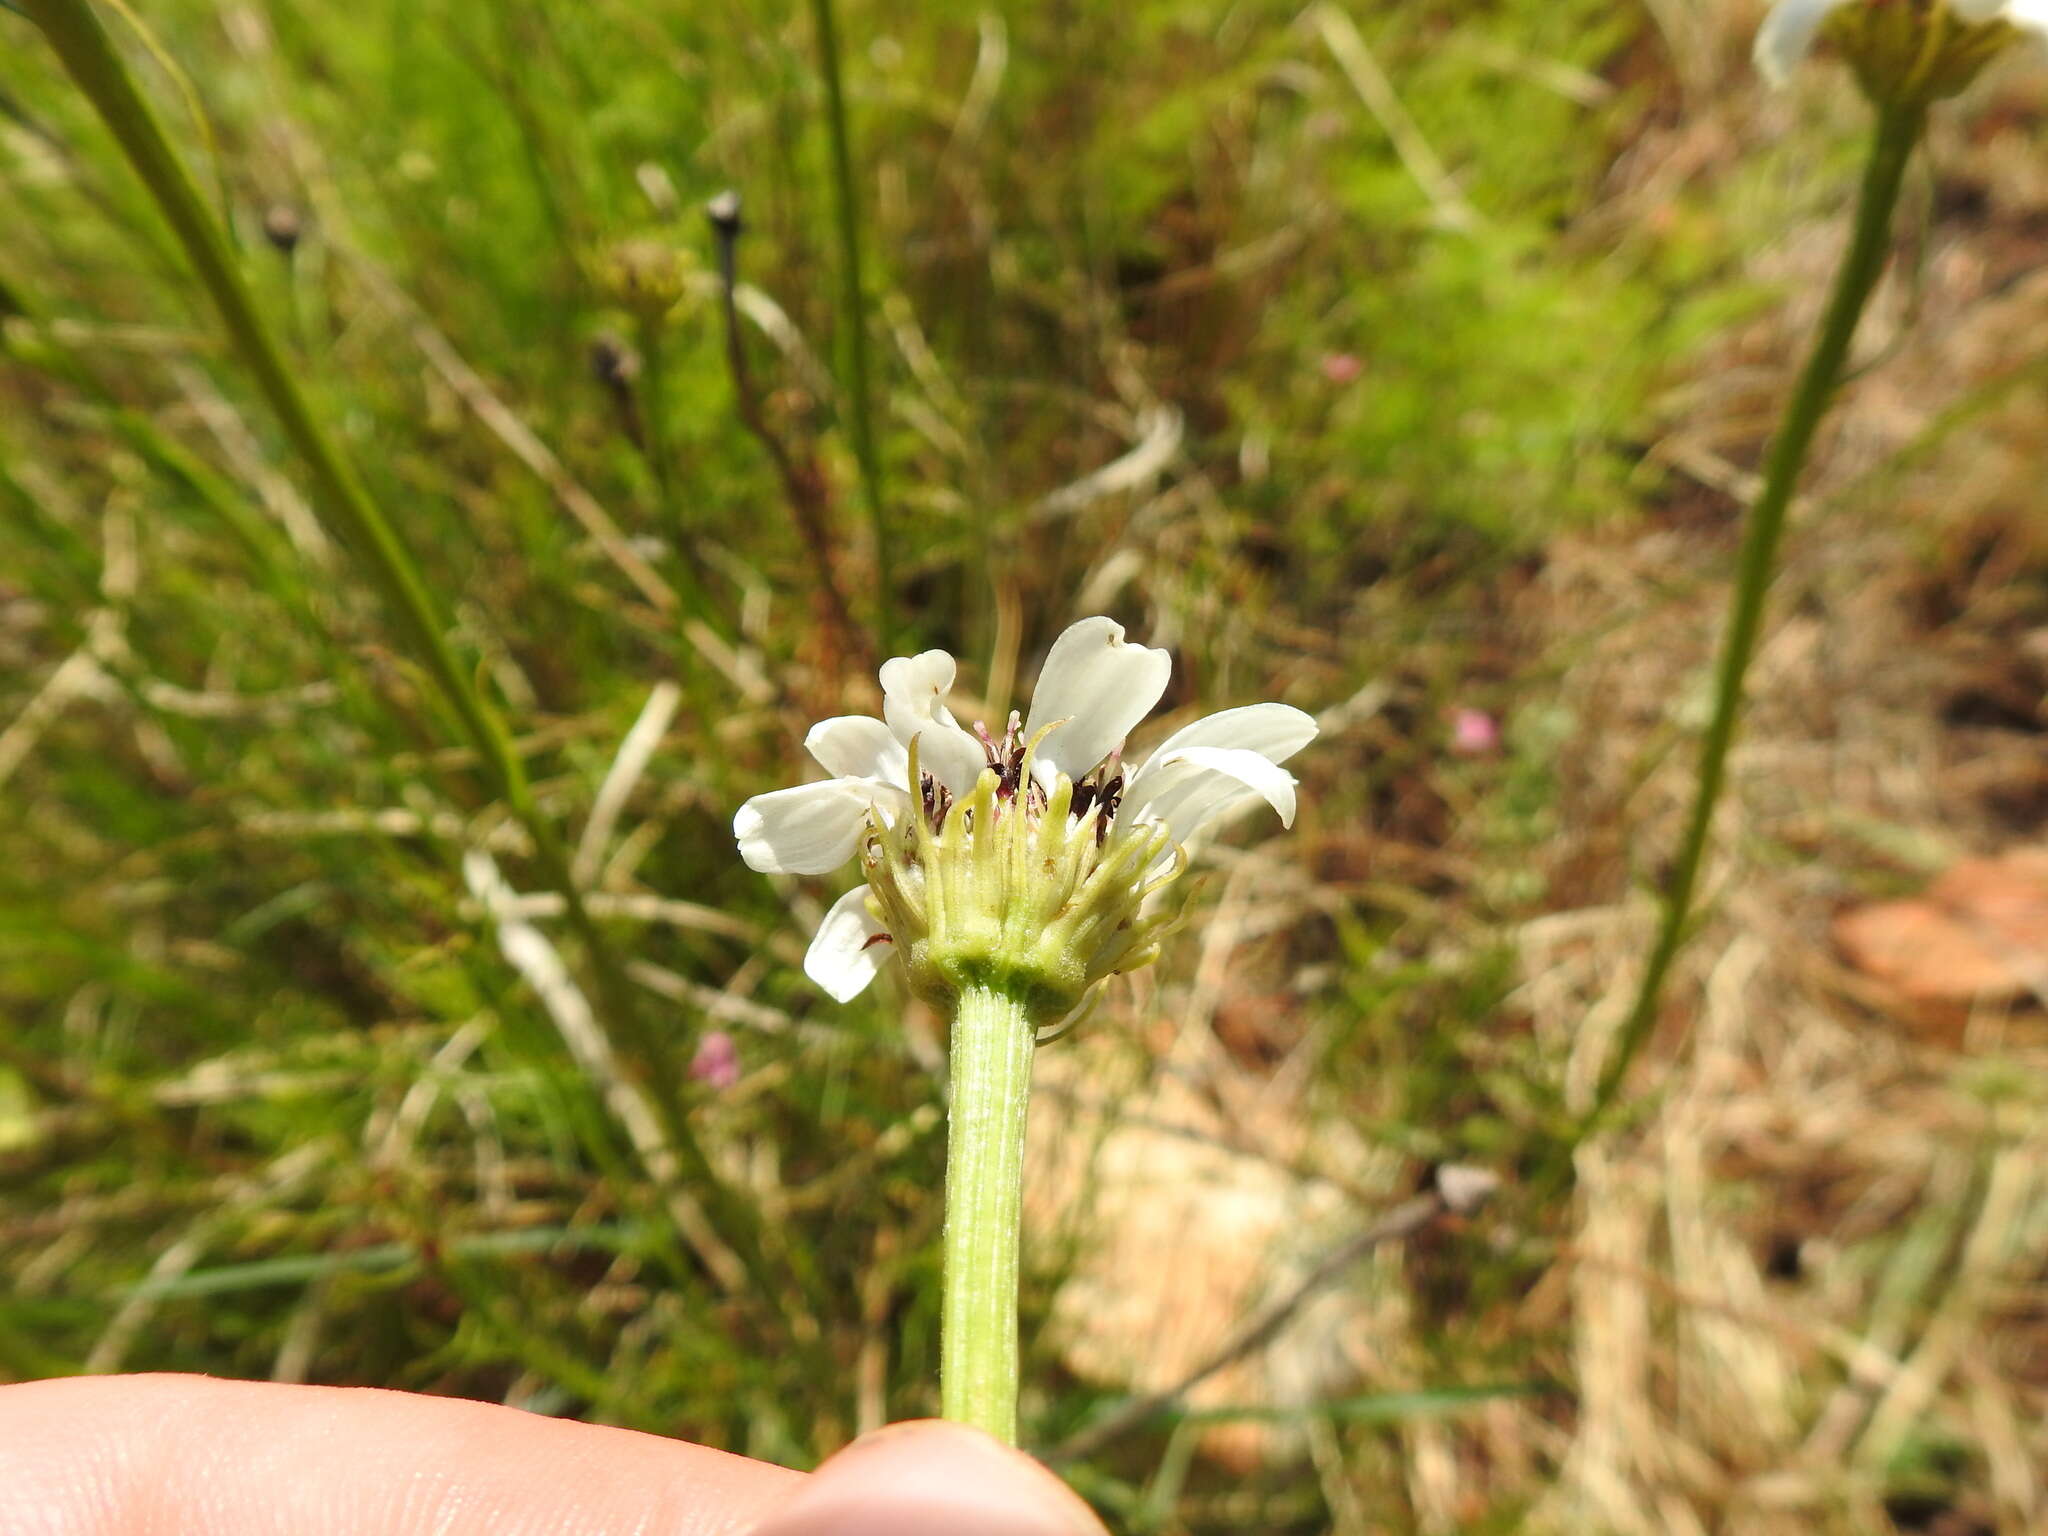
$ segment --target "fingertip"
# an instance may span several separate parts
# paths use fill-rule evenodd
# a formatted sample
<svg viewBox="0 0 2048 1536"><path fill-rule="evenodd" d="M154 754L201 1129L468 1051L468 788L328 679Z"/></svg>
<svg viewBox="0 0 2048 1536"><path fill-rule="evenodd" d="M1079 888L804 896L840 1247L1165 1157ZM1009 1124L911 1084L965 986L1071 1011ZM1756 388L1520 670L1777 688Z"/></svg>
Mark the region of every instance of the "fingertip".
<svg viewBox="0 0 2048 1536"><path fill-rule="evenodd" d="M1106 1536L1105 1528L1085 1503L1043 1465L975 1428L929 1419L893 1425L860 1438L835 1455L754 1530L752 1536L948 1536L969 1530L983 1536Z"/></svg>

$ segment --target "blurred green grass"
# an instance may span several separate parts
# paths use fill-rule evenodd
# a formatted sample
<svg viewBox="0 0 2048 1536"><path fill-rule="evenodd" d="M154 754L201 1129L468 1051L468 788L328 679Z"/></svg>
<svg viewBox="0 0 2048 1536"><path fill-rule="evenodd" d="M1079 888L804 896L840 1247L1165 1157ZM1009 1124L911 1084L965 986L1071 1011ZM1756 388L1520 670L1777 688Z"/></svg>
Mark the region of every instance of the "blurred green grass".
<svg viewBox="0 0 2048 1536"><path fill-rule="evenodd" d="M301 379L454 613L462 658L507 705L544 808L572 841L650 688L673 679L683 704L634 794L596 890L698 902L731 922L604 920L624 953L662 973L645 999L681 1068L709 1027L739 1035L743 1079L684 1105L725 1176L760 1207L770 1289L730 1293L705 1271L603 1097L501 956L461 882L462 849L486 842L519 887L525 852L366 590L306 513L290 461L142 193L21 19L0 15L0 828L0 1374L127 1367L359 1382L508 1399L809 1464L880 1405L899 1418L933 1407L940 1134L930 1056L887 989L842 1010L816 996L795 965L818 891L780 892L738 865L728 827L740 799L790 780L804 723L861 701L866 682L815 606L818 575L761 443L740 425L718 316L706 198L741 191L740 273L788 317L782 339L746 330L767 423L828 489L837 569L858 618L958 652L998 695L1076 611L1109 610L1177 652L1171 707L1276 698L1324 711L1389 678L1396 698L1369 734L1309 762L1303 844L1339 861L1352 824L1451 846L1489 873L1376 872L1289 939L1291 961L1324 976L1319 1091L1404 1155L1526 1166L1555 1122L1556 1063L1491 1023L1513 977L1497 928L1552 897L1525 858L1557 832L1562 720L1517 700L1530 666L1508 611L1532 559L1563 532L1656 518L1665 484L1644 453L1699 351L1768 303L1744 255L1771 220L1839 203L1826 143L1789 177L1769 156L1617 211L1616 160L1672 123L1679 76L1647 14L1583 0L1318 8L1263 4L1001 5L962 15L843 8L896 582L880 590L830 360L839 326L822 95L809 28L779 7L435 0L311 7L174 0L147 16L177 77L137 46L135 65L223 213ZM1281 1468L1232 1490L1175 1462L1165 1427L1073 1475L1136 1530L1325 1529L1324 1485ZM1541 1260L1460 1240L1434 1368L1447 1395L1339 1411L1367 1463L1378 1421L1456 1410L1473 1383L1563 1381L1560 1343L1479 1323ZM1025 1408L1038 1444L1083 1424L1102 1397L1039 1349ZM1517 720L1505 761L1451 762L1435 710L1469 699ZM657 320L620 286L620 253L674 251L687 297ZM1454 958L1407 945L1402 885L1465 927ZM594 502L677 597L665 607L588 536ZM1403 119L1376 116L1344 63L1353 42L1394 82ZM1073 489L1148 441L1166 445L1151 474L1098 494Z"/></svg>

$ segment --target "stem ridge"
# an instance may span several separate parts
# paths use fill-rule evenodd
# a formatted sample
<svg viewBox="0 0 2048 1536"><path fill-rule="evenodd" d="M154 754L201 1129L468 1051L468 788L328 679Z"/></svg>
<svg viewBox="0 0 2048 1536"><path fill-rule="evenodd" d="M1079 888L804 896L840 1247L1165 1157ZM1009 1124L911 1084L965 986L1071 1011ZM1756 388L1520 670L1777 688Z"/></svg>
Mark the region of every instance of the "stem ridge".
<svg viewBox="0 0 2048 1536"><path fill-rule="evenodd" d="M1022 1176L1034 1029L1025 1001L990 987L964 988L952 1029L951 1080L945 1210L941 1353L942 1416L981 1428L1008 1444L1016 1444L1019 1369L1018 1292Z"/></svg>

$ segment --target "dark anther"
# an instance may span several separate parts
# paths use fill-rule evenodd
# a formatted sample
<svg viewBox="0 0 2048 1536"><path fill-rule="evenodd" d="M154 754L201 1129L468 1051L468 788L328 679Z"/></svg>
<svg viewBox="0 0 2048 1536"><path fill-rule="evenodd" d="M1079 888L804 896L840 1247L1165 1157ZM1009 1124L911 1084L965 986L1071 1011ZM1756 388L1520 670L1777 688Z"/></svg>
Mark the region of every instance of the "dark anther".
<svg viewBox="0 0 2048 1536"><path fill-rule="evenodd" d="M1113 819L1119 806L1124 787L1124 779L1122 774L1118 773L1107 781L1101 788L1102 812L1104 821Z"/></svg>
<svg viewBox="0 0 2048 1536"><path fill-rule="evenodd" d="M1096 826L1096 836L1098 847L1106 840L1107 832L1119 807L1124 787L1124 777L1118 772L1101 787L1101 811Z"/></svg>
<svg viewBox="0 0 2048 1536"><path fill-rule="evenodd" d="M942 831L944 822L952 803L952 796L945 786L939 783L930 774L921 774L921 799L926 820L935 833Z"/></svg>

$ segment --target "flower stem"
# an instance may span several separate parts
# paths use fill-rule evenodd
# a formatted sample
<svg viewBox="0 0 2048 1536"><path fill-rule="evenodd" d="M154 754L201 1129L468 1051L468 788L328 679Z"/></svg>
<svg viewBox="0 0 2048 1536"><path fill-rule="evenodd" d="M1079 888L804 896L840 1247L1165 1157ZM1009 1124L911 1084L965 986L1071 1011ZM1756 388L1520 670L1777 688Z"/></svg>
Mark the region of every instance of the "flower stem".
<svg viewBox="0 0 2048 1536"><path fill-rule="evenodd" d="M1006 1443L1015 1444L1019 1371L1018 1284L1022 1170L1035 1026L1022 1000L989 987L965 989L952 1028L950 1105L943 1266L941 1389L943 1417L984 1429Z"/></svg>
<svg viewBox="0 0 2048 1536"><path fill-rule="evenodd" d="M832 0L812 0L813 21L827 101L827 121L832 153L835 219L840 258L840 328L844 349L844 384L849 394L849 422L865 507L871 527L876 561L877 647L884 656L895 649L892 568L881 468L875 441L860 230L860 220Z"/></svg>
<svg viewBox="0 0 2048 1536"><path fill-rule="evenodd" d="M1763 487L1745 529L1717 675L1712 717L1701 745L1697 786L1681 849L1667 889L1657 937L1613 1057L1601 1077L1592 1107L1578 1129L1580 1139L1604 1117L1654 1025L1668 971L1687 937L1697 883L1742 706L1744 679L1758 640L1764 606L1789 505L1818 424L1830 404L1858 325L1889 254L1891 225L1904 173L1923 128L1924 112L1916 106L1880 107L1867 157L1852 235L1811 353L1786 408L1768 457Z"/></svg>

